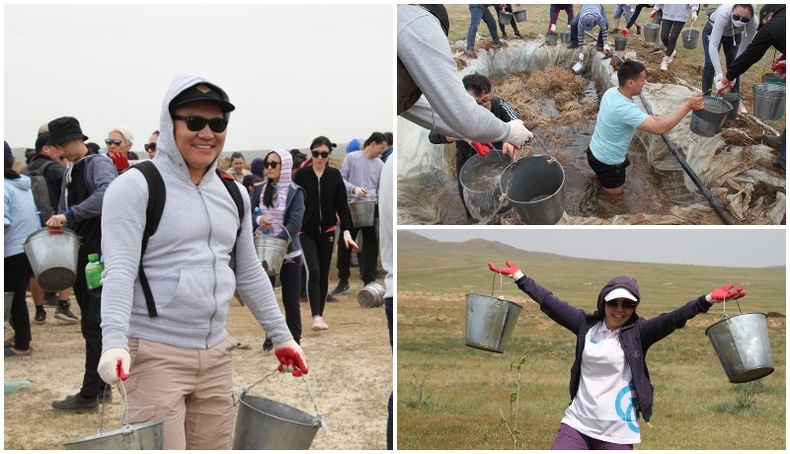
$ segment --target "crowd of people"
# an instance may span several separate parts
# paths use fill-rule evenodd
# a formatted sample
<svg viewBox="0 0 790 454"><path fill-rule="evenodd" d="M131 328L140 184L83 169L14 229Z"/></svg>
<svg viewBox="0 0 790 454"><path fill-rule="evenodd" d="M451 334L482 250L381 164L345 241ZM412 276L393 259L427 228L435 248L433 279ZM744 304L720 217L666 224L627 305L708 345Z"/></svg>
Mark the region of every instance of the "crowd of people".
<svg viewBox="0 0 790 454"><path fill-rule="evenodd" d="M738 77L761 58L771 46L780 52L771 69L783 79L785 70L785 4L765 5L758 12L754 4L727 4L705 10L708 19L702 29L704 64L701 83L702 90L681 104L677 110L663 117L645 114L633 101L641 93L647 78L647 68L638 61L628 60L618 68L618 86L608 89L602 97L595 129L586 152L588 161L605 194L618 196L623 192L628 151L636 128L654 134L663 134L675 127L690 111L704 109L704 96L714 91L719 95L729 89L737 93L740 89ZM448 12L441 6L398 7L398 114L430 130L429 139L435 144L456 143L456 177L465 162L475 153L485 155L492 145L509 155L531 137L531 132L526 136L505 138L503 124L524 126L518 115L505 100L495 97L490 81L482 74L468 74L459 82L456 66L446 42L450 26ZM678 38L687 23L696 24L700 10L700 4L616 4L614 10L614 28L610 29L606 11L601 4L583 4L577 12L572 5L550 4L548 9L549 23L547 32L556 33L559 12L566 11L571 37L568 49L579 49L578 60L585 61L585 35L597 29L596 49L610 55L609 33L619 33L625 37L636 23L638 34L643 30L637 21L642 10L650 10L649 21L660 26L652 52L664 53L659 69L667 72L677 53ZM471 18L466 41L466 54L476 56L474 45L480 19L487 23L494 48L502 46L489 5L496 11L508 11L506 4L469 4ZM774 168L785 170L786 135L784 130L780 136L763 135L763 141L780 150ZM727 66L720 65L719 52L723 46ZM627 18L624 28L619 28L622 16ZM459 194L463 201L463 192L459 181ZM745 113L745 107L740 103L740 111Z"/></svg>
<svg viewBox="0 0 790 454"><path fill-rule="evenodd" d="M297 150L274 149L251 163L248 170L242 153L233 153L226 172L217 167L233 106L224 90L199 76L178 75L172 82L163 104L160 125L144 146L149 158L141 160L132 150L134 138L129 128L117 127L108 133L104 148L91 146L76 117L60 117L44 125L23 175L19 173L9 143L5 143L4 201L5 205L5 291L14 293L10 321L14 334L5 344L5 359L33 354L26 292L29 287L36 307L35 322L46 321L45 302L57 305L55 318L79 324L86 345L83 384L77 392L52 403L53 409L78 413L95 410L101 402L112 400L112 385L125 378L127 389L145 389L144 393L128 393L127 424L141 423L153 419L164 419L164 444L166 449L229 449L233 408L230 351L239 344L226 330L229 303L235 292L265 330L264 350L273 350L281 372L308 374L308 367L300 343L302 335L300 301L303 284L313 317L312 330L322 331L330 328L323 317L329 286L329 269L335 242L339 242L338 250L359 249L351 235L355 230L347 204L362 196L376 200L383 161L379 155L391 146L392 136L376 132L338 169L328 166L335 143L323 135L311 142L309 159ZM42 227L73 230L81 239L74 284L48 296L37 284L23 246L26 239ZM254 247L254 237L267 235L290 241L279 276L285 317L280 311L274 291L276 276L265 271ZM365 283L375 281L379 247L375 234L363 236ZM100 254L104 268L100 290L88 288L85 270L89 254ZM69 310L69 290L80 307L79 318ZM43 184L46 207L34 195L37 184ZM125 235L101 235L111 230ZM183 229L184 220L189 219L190 229Z"/></svg>

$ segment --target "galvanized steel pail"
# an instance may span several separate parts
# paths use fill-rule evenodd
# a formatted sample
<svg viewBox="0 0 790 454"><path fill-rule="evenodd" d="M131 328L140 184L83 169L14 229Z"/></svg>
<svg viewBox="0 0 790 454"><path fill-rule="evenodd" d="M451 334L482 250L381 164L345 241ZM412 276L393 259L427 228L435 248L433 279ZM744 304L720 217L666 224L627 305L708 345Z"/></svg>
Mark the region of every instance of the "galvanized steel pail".
<svg viewBox="0 0 790 454"><path fill-rule="evenodd" d="M516 324L519 315L522 310L522 306L502 298L478 294L466 294L466 336L465 345L475 348L502 354Z"/></svg>
<svg viewBox="0 0 790 454"><path fill-rule="evenodd" d="M247 449L284 450L305 450L309 448L320 426L319 419L307 413L284 404L261 397L254 396L243 393L239 398L239 407L233 436L232 449L237 450Z"/></svg>
<svg viewBox="0 0 790 454"><path fill-rule="evenodd" d="M24 249L40 287L48 291L56 292L71 287L76 280L77 267L80 238L75 232L66 228L58 229L51 229L46 227L37 230L27 237L24 245Z"/></svg>
<svg viewBox="0 0 790 454"><path fill-rule="evenodd" d="M706 335L710 340L731 383L742 383L757 380L771 374L774 370L768 333L766 313L744 313L738 315L727 317L706 329Z"/></svg>

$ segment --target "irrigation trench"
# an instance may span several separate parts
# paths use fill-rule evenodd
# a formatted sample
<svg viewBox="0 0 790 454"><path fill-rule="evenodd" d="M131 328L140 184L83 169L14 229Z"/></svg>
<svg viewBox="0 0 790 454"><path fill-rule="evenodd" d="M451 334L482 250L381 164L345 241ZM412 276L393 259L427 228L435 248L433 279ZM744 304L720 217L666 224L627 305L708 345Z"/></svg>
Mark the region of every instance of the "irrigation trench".
<svg viewBox="0 0 790 454"><path fill-rule="evenodd" d="M666 134L660 134L662 138L673 155L686 173L708 201L715 212L718 216L725 224L730 225L737 224L737 221L727 211L716 197L712 195L708 189L704 185L696 174L690 167L683 156L675 147ZM640 92L640 99L649 115L653 115L651 106Z"/></svg>

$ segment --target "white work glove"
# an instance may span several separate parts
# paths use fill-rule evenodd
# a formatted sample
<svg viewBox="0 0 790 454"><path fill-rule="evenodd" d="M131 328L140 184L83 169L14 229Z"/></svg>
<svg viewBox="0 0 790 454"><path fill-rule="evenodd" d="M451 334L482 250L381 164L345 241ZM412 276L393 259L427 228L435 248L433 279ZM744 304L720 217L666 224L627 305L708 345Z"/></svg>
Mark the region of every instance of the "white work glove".
<svg viewBox="0 0 790 454"><path fill-rule="evenodd" d="M696 11L693 11L691 14L691 21L692 23L697 21L698 16Z"/></svg>
<svg viewBox="0 0 790 454"><path fill-rule="evenodd" d="M550 27L549 31L553 33L556 31L556 24L551 24Z"/></svg>
<svg viewBox="0 0 790 454"><path fill-rule="evenodd" d="M510 128L510 132L505 140L505 141L515 145L517 148L522 146L533 137L533 134L527 129L522 120L518 119L507 122Z"/></svg>
<svg viewBox="0 0 790 454"><path fill-rule="evenodd" d="M359 251L359 247L353 240L351 236L350 231L347 230L343 232L343 240L347 249L352 249L352 248L357 252Z"/></svg>
<svg viewBox="0 0 790 454"><path fill-rule="evenodd" d="M734 86L735 85L731 82L728 84L724 84L722 81L723 74L717 74L715 77L715 86L717 94L721 94L722 91L727 88Z"/></svg>
<svg viewBox="0 0 790 454"><path fill-rule="evenodd" d="M106 383L110 385L116 385L121 379L125 380L128 376L131 360L129 352L126 349L118 347L109 349L102 354L97 368L101 378Z"/></svg>
<svg viewBox="0 0 790 454"><path fill-rule="evenodd" d="M274 344L274 353L280 363L278 370L281 372L291 372L293 376L298 377L309 372L306 363L304 353L300 346L293 339L283 342Z"/></svg>
<svg viewBox="0 0 790 454"><path fill-rule="evenodd" d="M354 196L358 198L362 198L367 195L367 191L363 188L359 187L355 187L354 186L353 191Z"/></svg>
<svg viewBox="0 0 790 454"><path fill-rule="evenodd" d="M607 45L609 44L605 44L603 47L603 50L605 54L607 54L611 53L611 48Z"/></svg>
<svg viewBox="0 0 790 454"><path fill-rule="evenodd" d="M516 265L511 262L506 260L505 262L508 267L499 267L490 262L488 264L490 270L496 273L504 274L516 281L524 276L524 275Z"/></svg>
<svg viewBox="0 0 790 454"><path fill-rule="evenodd" d="M578 59L579 61L583 61L584 59L584 53L582 52L581 51L578 55Z"/></svg>

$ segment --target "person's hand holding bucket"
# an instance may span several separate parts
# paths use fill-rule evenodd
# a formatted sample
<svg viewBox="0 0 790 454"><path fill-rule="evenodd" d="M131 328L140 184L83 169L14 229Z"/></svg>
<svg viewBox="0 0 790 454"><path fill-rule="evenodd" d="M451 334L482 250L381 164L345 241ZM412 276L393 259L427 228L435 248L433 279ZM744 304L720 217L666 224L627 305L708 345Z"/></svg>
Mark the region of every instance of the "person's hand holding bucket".
<svg viewBox="0 0 790 454"><path fill-rule="evenodd" d="M516 265L511 262L506 260L505 262L508 267L499 267L490 262L488 264L490 270L496 273L502 274L506 275L511 278L515 281L519 279L525 275L521 271Z"/></svg>
<svg viewBox="0 0 790 454"><path fill-rule="evenodd" d="M356 252L359 252L360 248L359 247L352 238L350 233L351 232L347 230L343 232L343 240L347 249L352 249Z"/></svg>
<svg viewBox="0 0 790 454"><path fill-rule="evenodd" d="M713 303L717 303L722 302L728 300L736 299L737 300L747 295L743 290L743 286L740 286L733 290L734 284L728 284L713 291L706 296L707 301Z"/></svg>
<svg viewBox="0 0 790 454"><path fill-rule="evenodd" d="M129 368L131 360L129 352L123 348L116 347L109 349L103 353L100 359L98 367L98 371L103 381L110 385L115 385L129 377Z"/></svg>
<svg viewBox="0 0 790 454"><path fill-rule="evenodd" d="M274 353L280 363L278 370L280 372L291 372L293 376L298 377L308 374L308 368L305 360L304 353L300 346L293 339L283 342L274 344Z"/></svg>

